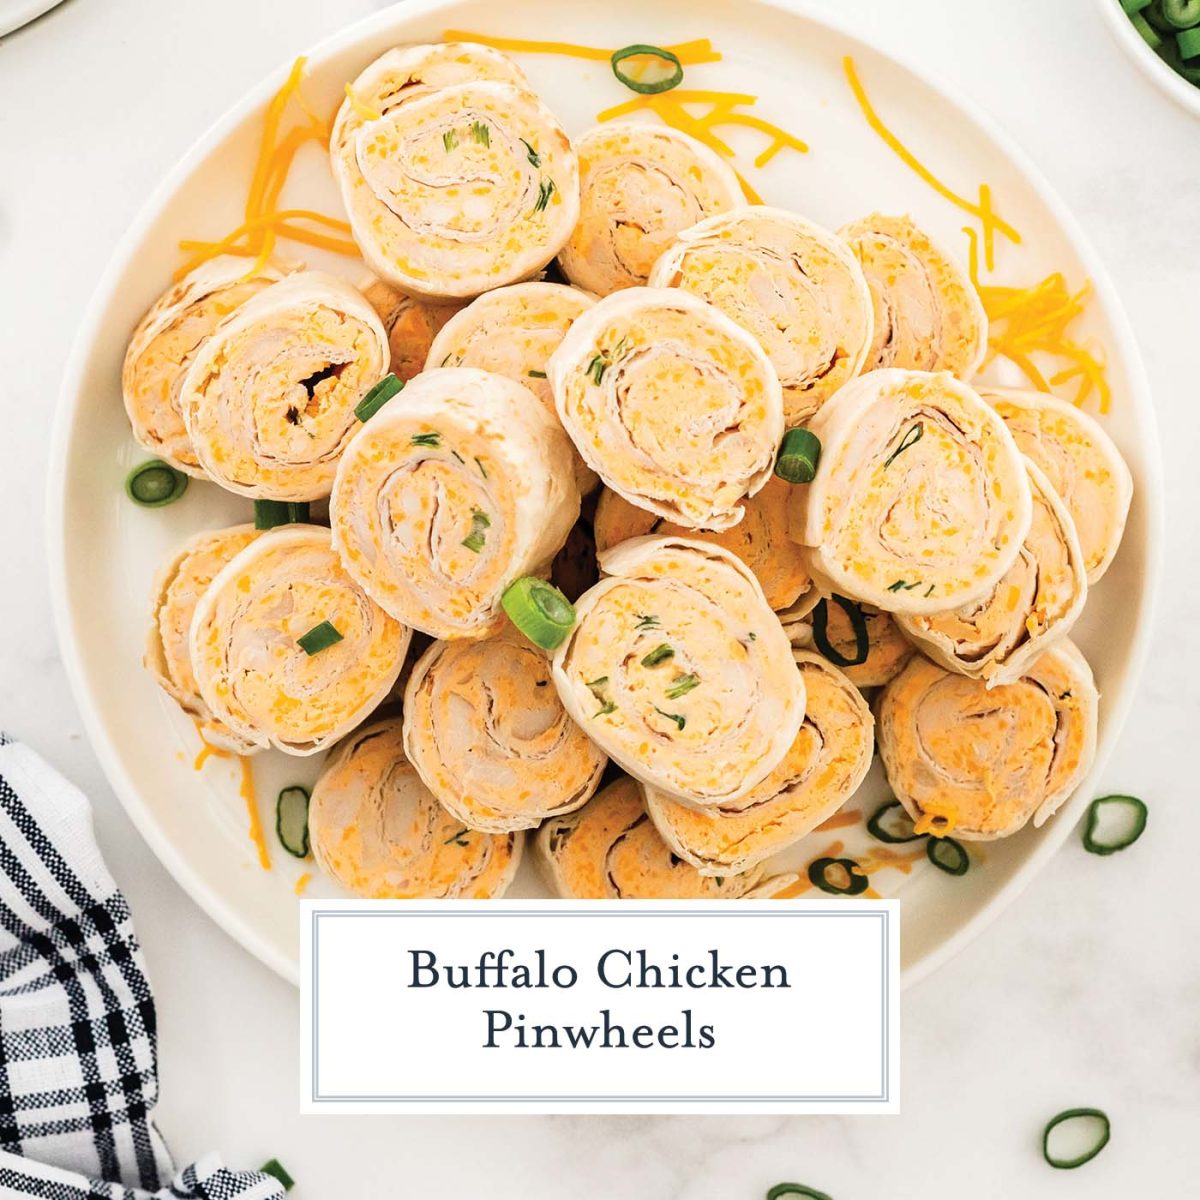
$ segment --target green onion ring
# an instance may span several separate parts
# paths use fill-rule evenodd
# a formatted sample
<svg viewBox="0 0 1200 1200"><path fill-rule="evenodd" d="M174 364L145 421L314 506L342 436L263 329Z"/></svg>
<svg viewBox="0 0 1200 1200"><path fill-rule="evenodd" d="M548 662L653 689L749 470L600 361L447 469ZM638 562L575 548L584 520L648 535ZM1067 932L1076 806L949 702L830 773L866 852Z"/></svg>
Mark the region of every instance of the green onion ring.
<svg viewBox="0 0 1200 1200"><path fill-rule="evenodd" d="M849 620L855 636L855 657L845 657L831 645L827 637L828 615L827 601L822 599L812 613L813 640L820 653L836 666L844 668L864 664L869 656L870 644L865 618L860 607L854 602L837 594L829 596L843 611Z"/></svg>
<svg viewBox="0 0 1200 1200"><path fill-rule="evenodd" d="M332 623L326 620L321 622L297 639L297 643L306 654L311 657L343 640L343 636Z"/></svg>
<svg viewBox="0 0 1200 1200"><path fill-rule="evenodd" d="M1175 29L1180 31L1189 29L1200 24L1200 0L1160 0L1159 8L1165 22Z"/></svg>
<svg viewBox="0 0 1200 1200"><path fill-rule="evenodd" d="M911 818L898 800L892 800L881 805L867 821L866 826L869 833L878 840L887 844L902 844L926 838L928 834L916 832ZM886 828L884 822L886 814L897 808L907 823L910 831L906 836L899 835Z"/></svg>
<svg viewBox="0 0 1200 1200"><path fill-rule="evenodd" d="M775 475L792 484L806 484L814 480L821 454L821 444L816 435L805 429L798 428L787 431L782 440L774 469Z"/></svg>
<svg viewBox="0 0 1200 1200"><path fill-rule="evenodd" d="M1135 797L1126 795L1111 795L1095 799L1088 808L1087 821L1083 835L1083 846L1089 853L1106 856L1122 850L1137 841L1145 830L1148 816L1148 809L1144 802ZM1105 806L1112 806L1127 809L1131 818L1128 830L1117 840L1105 840L1097 836Z"/></svg>
<svg viewBox="0 0 1200 1200"><path fill-rule="evenodd" d="M256 530L267 530L283 525L295 523L308 523L310 519L310 505L306 502L289 502L270 500L254 500L254 526Z"/></svg>
<svg viewBox="0 0 1200 1200"><path fill-rule="evenodd" d="M396 375L390 373L372 387L355 407L355 415L361 422L365 422L378 412L380 408L403 389L405 385Z"/></svg>
<svg viewBox="0 0 1200 1200"><path fill-rule="evenodd" d="M294 785L282 789L277 796L276 817L276 831L279 842L291 856L302 859L308 856L310 849L310 842L308 826L309 791L302 786Z"/></svg>
<svg viewBox="0 0 1200 1200"><path fill-rule="evenodd" d="M272 1177L282 1184L285 1192L290 1191L295 1185L295 1181L277 1159L271 1159L260 1167L259 1171Z"/></svg>
<svg viewBox="0 0 1200 1200"><path fill-rule="evenodd" d="M1073 1108L1061 1112L1051 1119L1044 1129L1042 1142L1043 1156L1049 1165L1058 1169L1073 1169L1083 1165L1098 1155L1110 1140L1111 1126L1108 1116L1101 1110L1093 1108ZM1052 1156L1049 1146L1051 1134L1056 1127L1065 1122L1080 1119L1100 1122L1099 1137L1093 1146L1075 1158L1063 1159Z"/></svg>
<svg viewBox="0 0 1200 1200"><path fill-rule="evenodd" d="M955 876L965 875L969 869L970 861L967 851L958 841L948 837L930 837L926 845L927 857L932 864L945 873Z"/></svg>
<svg viewBox="0 0 1200 1200"><path fill-rule="evenodd" d="M511 583L501 596L501 605L513 624L534 644L545 650L553 650L563 642L574 626L576 619L575 609L565 595L553 585L537 577L525 576Z"/></svg>
<svg viewBox="0 0 1200 1200"><path fill-rule="evenodd" d="M1140 13L1131 14L1129 19L1141 37L1152 49L1157 50L1163 45L1163 38Z"/></svg>
<svg viewBox="0 0 1200 1200"><path fill-rule="evenodd" d="M855 860L847 858L824 857L814 860L808 867L808 878L813 885L830 894L843 895L859 895L869 887L869 879ZM832 866L841 866L846 872L849 883L844 887L837 886L827 881L826 874Z"/></svg>
<svg viewBox="0 0 1200 1200"><path fill-rule="evenodd" d="M1151 6L1154 0L1121 0L1122 7L1125 13L1130 16L1143 11Z"/></svg>
<svg viewBox="0 0 1200 1200"><path fill-rule="evenodd" d="M162 507L173 503L182 497L188 486L188 476L160 459L150 459L134 467L125 478L125 490L130 499L142 507Z"/></svg>
<svg viewBox="0 0 1200 1200"><path fill-rule="evenodd" d="M675 88L682 82L684 73L680 60L672 51L646 44L632 44L616 51L611 56L611 67L616 78L629 89L641 94L659 94ZM658 81L648 82L636 80L624 73L618 68L625 59L644 55L653 56L673 65L674 69L670 75Z"/></svg>
<svg viewBox="0 0 1200 1200"><path fill-rule="evenodd" d="M809 1200L833 1200L828 1194L798 1183L790 1182L782 1182L770 1188L766 1194L766 1200L778 1200L783 1196L791 1195L803 1197Z"/></svg>
<svg viewBox="0 0 1200 1200"><path fill-rule="evenodd" d="M1176 37L1176 44L1181 58L1188 61L1200 58L1200 27L1194 27L1179 31Z"/></svg>

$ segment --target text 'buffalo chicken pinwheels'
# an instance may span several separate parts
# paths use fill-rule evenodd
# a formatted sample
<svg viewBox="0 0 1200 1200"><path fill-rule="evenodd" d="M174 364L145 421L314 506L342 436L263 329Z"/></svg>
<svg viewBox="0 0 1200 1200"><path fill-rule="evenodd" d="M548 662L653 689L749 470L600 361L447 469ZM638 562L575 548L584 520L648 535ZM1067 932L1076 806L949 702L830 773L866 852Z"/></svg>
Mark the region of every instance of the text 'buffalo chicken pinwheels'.
<svg viewBox="0 0 1200 1200"><path fill-rule="evenodd" d="M441 638L479 638L496 631L504 620L498 602L511 580L546 569L579 514L579 498L569 441L557 422L525 387L505 377L469 368L447 368L425 372L360 428L341 460L331 502L332 537L347 570L387 613L411 627Z"/></svg>
<svg viewBox="0 0 1200 1200"><path fill-rule="evenodd" d="M708 543L670 538L639 538L621 544L599 558L604 578L576 602L577 623L553 656L553 678L567 712L608 755L644 783L703 806L737 799L749 791L776 767L795 738L804 714L805 684L792 659L787 637L751 572L728 551Z"/></svg>
<svg viewBox="0 0 1200 1200"><path fill-rule="evenodd" d="M495 835L468 829L437 802L404 755L400 718L378 721L352 734L332 753L312 793L308 821L313 856L324 871L354 894L371 899L489 899L502 895L511 883L521 861L524 834L514 833Z"/></svg>
<svg viewBox="0 0 1200 1200"><path fill-rule="evenodd" d="M547 817L572 811L585 804L598 786L607 758L568 716L550 680L550 667L545 655L510 626L493 637L479 641L435 642L416 663L404 696L404 734L406 754L437 799L455 817L472 829L503 832L534 827Z"/></svg>
<svg viewBox="0 0 1200 1200"><path fill-rule="evenodd" d="M328 529L307 525L294 525L263 534L237 553L215 577L196 606L190 629L190 655L200 693L209 710L227 727L254 747L272 746L295 755L314 755L360 724L388 694L400 672L411 632L380 609L346 572L332 547Z"/></svg>
<svg viewBox="0 0 1200 1200"><path fill-rule="evenodd" d="M715 308L677 289L628 288L604 299L576 320L550 361L549 374L560 419L584 460L610 488L632 503L687 528L725 530L743 519L738 501L761 490L770 476L784 424L779 384L773 368L754 340Z"/></svg>
<svg viewBox="0 0 1200 1200"><path fill-rule="evenodd" d="M833 393L862 370L870 350L873 325L871 293L858 261L844 240L799 216L779 209L756 206L709 218L681 233L650 274L651 287L679 287L710 302L752 334L774 365L782 386L785 417L788 427L807 421Z"/></svg>
<svg viewBox="0 0 1200 1200"><path fill-rule="evenodd" d="M554 258L574 229L579 211L578 161L566 134L514 68L493 51L462 44L450 47L413 47L384 56L353 82L331 137L331 162L356 241L366 262L376 274L407 293L432 297L467 297L532 276Z"/></svg>
<svg viewBox="0 0 1200 1200"><path fill-rule="evenodd" d="M805 718L799 732L779 765L760 783L740 799L700 809L650 787L644 789L647 810L665 841L674 852L705 875L723 876L742 873L794 843L843 806L855 792L870 768L874 743L872 716L860 693L848 679L819 656L798 649L794 656L806 690Z"/></svg>
<svg viewBox="0 0 1200 1200"><path fill-rule="evenodd" d="M636 782L624 777L607 786L579 811L547 820L538 831L535 844L537 863L548 883L559 896L572 899L728 899L768 897L795 882L794 874L764 879L762 868L716 878L703 874L674 854L659 834L648 815Z"/></svg>

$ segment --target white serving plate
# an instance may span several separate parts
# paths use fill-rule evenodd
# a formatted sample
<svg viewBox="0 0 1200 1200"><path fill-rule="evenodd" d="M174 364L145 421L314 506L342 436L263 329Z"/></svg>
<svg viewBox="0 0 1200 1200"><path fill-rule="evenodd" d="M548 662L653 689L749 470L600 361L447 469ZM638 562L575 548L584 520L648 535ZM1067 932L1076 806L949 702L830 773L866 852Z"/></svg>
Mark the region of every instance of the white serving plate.
<svg viewBox="0 0 1200 1200"><path fill-rule="evenodd" d="M1096 0L1112 36L1151 83L1195 117L1200 117L1200 88L1178 74L1145 42L1124 11L1119 0Z"/></svg>
<svg viewBox="0 0 1200 1200"><path fill-rule="evenodd" d="M1162 537L1160 470L1154 417L1140 360L1113 288L1073 219L1016 145L962 100L844 30L784 0L612 0L601 6L522 0L499 11L490 0L408 0L327 40L310 55L306 96L331 112L346 82L379 53L397 43L438 39L447 27L615 47L635 41L663 44L708 35L725 61L691 70L687 85L759 94L759 111L809 142L809 155L784 152L760 172L749 165L764 143L753 130L726 130L742 167L768 202L790 207L832 228L869 211L909 212L948 248L965 255L964 214L931 191L868 129L843 76L842 57L852 53L876 108L929 165L964 195L989 181L997 208L1024 234L1019 248L998 240L995 282L1029 284L1060 268L1074 284L1090 276L1096 289L1085 327L1107 347L1115 401L1105 423L1129 460L1137 491L1123 547L1076 630L1103 692L1098 759L1091 776L1046 828L985 846L984 859L959 879L925 867L910 878L888 870L873 884L904 899L903 979L910 984L950 957L1002 910L1059 847L1086 806L1128 709L1145 654ZM120 364L129 333L179 263L178 238L220 236L238 224L265 104L290 65L282 64L193 147L160 186L127 232L95 294L67 367L50 469L50 564L62 651L89 735L108 777L136 825L169 870L218 923L271 968L294 981L298 975L294 883L305 867L273 847L273 870L258 867L237 787L237 763L212 761L199 773L191 765L198 746L192 725L163 698L140 666L150 584L165 553L193 532L249 519L250 503L194 481L182 502L163 510L139 510L123 494L123 476L143 455L130 438L119 391ZM629 98L603 63L523 54L532 82L572 134L584 130L600 110ZM315 778L320 762L271 754L253 760L262 819L273 830L273 799L280 786ZM300 157L287 196L328 212L340 211L323 154L313 145ZM842 832L814 835L783 860L787 866L807 862ZM870 810L889 795L877 767L856 802ZM527 861L512 895L546 895ZM358 264L309 252L306 260L359 278ZM339 894L318 876L307 895Z"/></svg>

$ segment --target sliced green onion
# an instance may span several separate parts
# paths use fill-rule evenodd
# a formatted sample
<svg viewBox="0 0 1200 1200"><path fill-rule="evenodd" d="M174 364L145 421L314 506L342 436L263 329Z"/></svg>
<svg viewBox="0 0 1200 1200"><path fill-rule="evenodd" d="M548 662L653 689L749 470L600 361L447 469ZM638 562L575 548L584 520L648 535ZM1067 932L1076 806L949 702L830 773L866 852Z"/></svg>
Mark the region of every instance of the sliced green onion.
<svg viewBox="0 0 1200 1200"><path fill-rule="evenodd" d="M259 1168L260 1172L268 1175L279 1181L286 1192L291 1190L295 1185L295 1181L277 1159L271 1159Z"/></svg>
<svg viewBox="0 0 1200 1200"><path fill-rule="evenodd" d="M323 621L297 639L297 644L311 657L343 640L343 635L328 621Z"/></svg>
<svg viewBox="0 0 1200 1200"><path fill-rule="evenodd" d="M641 665L647 668L652 668L667 660L673 658L675 651L670 645L663 643L642 658Z"/></svg>
<svg viewBox="0 0 1200 1200"><path fill-rule="evenodd" d="M453 129L449 129L443 133L442 138L445 151L449 152L457 146L458 142L457 131Z"/></svg>
<svg viewBox="0 0 1200 1200"><path fill-rule="evenodd" d="M469 829L464 825L448 838L444 840L443 845L455 844L461 847L465 847L469 846Z"/></svg>
<svg viewBox="0 0 1200 1200"><path fill-rule="evenodd" d="M131 500L143 507L162 507L173 503L182 497L188 486L188 476L160 459L150 459L134 467L125 478L125 490Z"/></svg>
<svg viewBox="0 0 1200 1200"><path fill-rule="evenodd" d="M405 385L396 375L390 373L369 390L355 408L355 416L362 422L367 421L381 409L386 403L403 389Z"/></svg>
<svg viewBox="0 0 1200 1200"><path fill-rule="evenodd" d="M412 445L432 448L436 448L440 446L441 437L440 433L434 431L414 435L409 439Z"/></svg>
<svg viewBox="0 0 1200 1200"><path fill-rule="evenodd" d="M1161 0L1158 6L1165 21L1176 30L1187 30L1200 24L1200 0Z"/></svg>
<svg viewBox="0 0 1200 1200"><path fill-rule="evenodd" d="M472 122L471 128L472 136L476 142L490 148L490 127L484 122L476 120Z"/></svg>
<svg viewBox="0 0 1200 1200"><path fill-rule="evenodd" d="M812 629L814 642L819 652L837 667L846 667L860 665L866 662L870 651L869 635L864 614L856 603L834 593L830 598L843 610L850 622L855 638L855 652L853 657L846 657L833 647L827 636L828 620L827 600L822 599L813 611Z"/></svg>
<svg viewBox="0 0 1200 1200"><path fill-rule="evenodd" d="M1176 37L1176 43L1180 56L1185 60L1190 60L1200 57L1200 28L1195 27L1179 31Z"/></svg>
<svg viewBox="0 0 1200 1200"><path fill-rule="evenodd" d="M658 616L654 615L638 614L638 620L635 626L635 630L644 630L658 628L660 624Z"/></svg>
<svg viewBox="0 0 1200 1200"><path fill-rule="evenodd" d="M483 549L486 539L486 531L491 525L490 517L482 510L475 507L472 516L472 528L470 534L460 543L466 548L477 554Z"/></svg>
<svg viewBox="0 0 1200 1200"><path fill-rule="evenodd" d="M917 833L912 820L899 800L892 800L881 805L867 821L866 826L869 833L879 841L889 844L902 844L926 838L929 834Z"/></svg>
<svg viewBox="0 0 1200 1200"><path fill-rule="evenodd" d="M1111 1130L1109 1118L1103 1111L1093 1108L1072 1108L1057 1114L1046 1126L1043 1133L1042 1147L1045 1160L1049 1165L1058 1169L1073 1169L1083 1165L1096 1157L1109 1141ZM1075 1124L1075 1135L1091 1131L1091 1141L1082 1143L1084 1148L1077 1154L1068 1157L1051 1149L1051 1139L1055 1130L1064 1125ZM1071 1130L1063 1130L1069 1135Z"/></svg>
<svg viewBox="0 0 1200 1200"><path fill-rule="evenodd" d="M511 583L502 594L501 604L511 621L531 642L545 650L553 650L563 642L574 626L576 618L575 609L567 598L558 588L546 581L532 576L525 576Z"/></svg>
<svg viewBox="0 0 1200 1200"><path fill-rule="evenodd" d="M1090 853L1106 856L1122 850L1137 841L1145 830L1148 814L1147 806L1138 798L1126 795L1111 795L1094 800L1089 808L1083 838L1084 848Z"/></svg>
<svg viewBox="0 0 1200 1200"><path fill-rule="evenodd" d="M557 190L554 180L548 178L542 180L539 185L538 197L533 210L535 214L543 212L548 206L551 198Z"/></svg>
<svg viewBox="0 0 1200 1200"><path fill-rule="evenodd" d="M293 856L302 859L308 856L310 849L310 842L308 826L309 791L302 786L295 785L282 789L278 794L276 812L276 830L278 839L286 851Z"/></svg>
<svg viewBox="0 0 1200 1200"><path fill-rule="evenodd" d="M1121 0L1122 6L1127 15L1132 15L1150 7L1154 0Z"/></svg>
<svg viewBox="0 0 1200 1200"><path fill-rule="evenodd" d="M633 44L613 52L610 60L613 72L617 79L628 88L640 94L659 94L677 87L683 80L683 68L679 58L672 51L646 44ZM656 57L673 68L670 74L661 79L648 81L635 79L620 69L621 63L628 59L643 56Z"/></svg>
<svg viewBox="0 0 1200 1200"><path fill-rule="evenodd" d="M895 593L902 590L906 591L910 591L920 587L921 580L910 582L902 579L898 579L889 585L887 591Z"/></svg>
<svg viewBox="0 0 1200 1200"><path fill-rule="evenodd" d="M970 860L966 850L960 843L950 837L930 837L926 844L926 851L929 861L945 873L955 876L966 875L970 865Z"/></svg>
<svg viewBox="0 0 1200 1200"><path fill-rule="evenodd" d="M848 858L823 857L815 860L810 864L807 871L810 882L821 890L831 894L846 895L859 895L869 887L869 878L856 861ZM846 881L845 885L829 880L829 873L833 868L838 868L845 873Z"/></svg>
<svg viewBox="0 0 1200 1200"><path fill-rule="evenodd" d="M686 716L679 714L667 712L655 706L655 711L661 716L674 722L679 730L683 731L686 726Z"/></svg>
<svg viewBox="0 0 1200 1200"><path fill-rule="evenodd" d="M897 448L885 459L882 467L886 470L899 455L923 438L924 429L923 422L917 422L908 429Z"/></svg>
<svg viewBox="0 0 1200 1200"><path fill-rule="evenodd" d="M547 379L547 372L540 370L532 369L526 372L529 378L542 379Z"/></svg>
<svg viewBox="0 0 1200 1200"><path fill-rule="evenodd" d="M665 695L667 699L677 699L687 694L700 685L700 679L694 674L684 674L676 679L666 690Z"/></svg>
<svg viewBox="0 0 1200 1200"><path fill-rule="evenodd" d="M523 138L521 140L526 149L528 160L533 167L537 168L541 166L541 159L535 147Z"/></svg>
<svg viewBox="0 0 1200 1200"><path fill-rule="evenodd" d="M1163 46L1163 40L1159 33L1148 23L1139 12L1130 16L1130 20L1134 27L1143 39L1152 49L1157 50Z"/></svg>
<svg viewBox="0 0 1200 1200"><path fill-rule="evenodd" d="M828 1194L798 1183L790 1182L783 1182L773 1186L766 1194L766 1200L777 1200L781 1197L791 1195L802 1197L808 1200L833 1200Z"/></svg>
<svg viewBox="0 0 1200 1200"><path fill-rule="evenodd" d="M820 460L821 444L817 436L805 429L791 429L784 435L774 469L775 475L792 484L805 484L813 481Z"/></svg>
<svg viewBox="0 0 1200 1200"><path fill-rule="evenodd" d="M308 523L310 519L310 506L308 502L289 502L269 500L254 500L254 526L256 530L266 530L291 523Z"/></svg>

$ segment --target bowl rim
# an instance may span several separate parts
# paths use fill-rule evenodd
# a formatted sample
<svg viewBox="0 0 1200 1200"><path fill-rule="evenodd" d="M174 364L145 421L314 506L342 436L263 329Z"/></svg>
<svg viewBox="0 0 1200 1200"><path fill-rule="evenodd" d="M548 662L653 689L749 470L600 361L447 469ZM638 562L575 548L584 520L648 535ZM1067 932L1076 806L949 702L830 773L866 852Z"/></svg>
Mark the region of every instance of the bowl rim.
<svg viewBox="0 0 1200 1200"><path fill-rule="evenodd" d="M226 903L181 850L167 838L130 777L87 686L83 656L68 595L66 476L52 468L68 460L76 415L86 400L76 385L99 331L106 303L165 203L197 165L250 113L262 106L285 80L292 59L270 71L244 93L199 136L160 180L119 239L88 301L65 365L52 431L46 499L47 549L53 614L60 655L90 743L109 782L133 824L171 876L221 929L277 974L298 986L298 961L281 952L257 930L247 914ZM1075 249L1112 324L1112 338L1130 376L1130 401L1140 410L1148 478L1138 481L1138 502L1146 507L1146 536L1142 615L1129 642L1128 687L1109 711L1110 732L1088 774L1050 824L1042 828L1034 848L1014 872L961 928L902 972L901 987L909 988L924 980L981 934L1021 893L1066 840L1082 814L1125 723L1146 664L1160 588L1164 553L1164 496L1157 420L1142 357L1111 279L1079 223L1030 157L990 115L922 65L877 43L845 21L812 8L806 0L752 0L757 5L813 23L870 50L918 79L943 101L954 106L996 142L1036 192ZM305 53L310 62L318 62L395 25L405 26L455 4L459 0L402 0L330 34Z"/></svg>
<svg viewBox="0 0 1200 1200"><path fill-rule="evenodd" d="M1098 5L1114 38L1148 79L1193 116L1200 118L1200 88L1176 73L1145 41L1137 31L1118 0L1097 0Z"/></svg>

